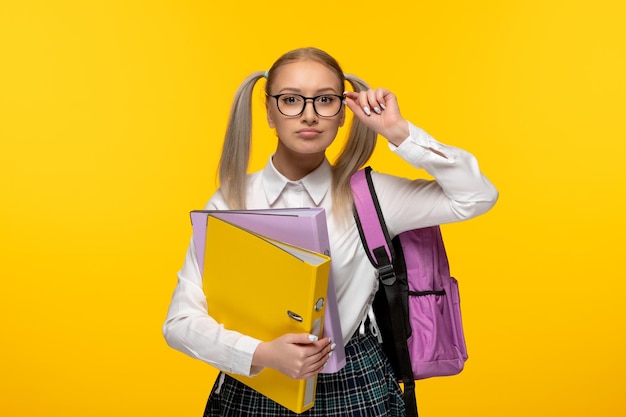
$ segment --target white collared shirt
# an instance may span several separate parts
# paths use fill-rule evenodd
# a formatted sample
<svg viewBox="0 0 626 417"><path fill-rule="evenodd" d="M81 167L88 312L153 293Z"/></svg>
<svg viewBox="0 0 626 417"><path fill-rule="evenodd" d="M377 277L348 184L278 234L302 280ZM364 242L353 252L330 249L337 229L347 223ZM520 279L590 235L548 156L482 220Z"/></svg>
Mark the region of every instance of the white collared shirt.
<svg viewBox="0 0 626 417"><path fill-rule="evenodd" d="M410 135L399 147L389 144L391 150L415 167L425 169L435 180L412 180L374 172L372 178L383 214L391 237L407 230L464 220L486 212L494 205L498 195L497 190L480 172L476 159L466 151L439 143L420 128L409 123ZM344 342L347 343L367 314L377 285L374 269L367 258L353 218L349 225L339 224L332 210L331 167L327 160L305 177L297 181L290 181L276 170L270 159L265 168L247 176L247 209L311 207L325 207L331 248L331 267L336 290ZM202 278L198 267L194 246L190 244L183 267L178 274L178 283L174 292L163 331L169 345L193 357L204 361L223 371L250 376L253 352L261 341L225 328L208 315L206 300L202 288ZM206 205L206 209L229 209L219 189Z"/></svg>

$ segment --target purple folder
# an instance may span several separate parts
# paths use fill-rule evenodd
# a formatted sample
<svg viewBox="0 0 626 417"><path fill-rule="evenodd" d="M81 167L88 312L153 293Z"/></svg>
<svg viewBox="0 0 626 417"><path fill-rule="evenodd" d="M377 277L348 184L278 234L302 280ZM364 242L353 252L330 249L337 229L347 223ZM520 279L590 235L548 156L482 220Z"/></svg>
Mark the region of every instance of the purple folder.
<svg viewBox="0 0 626 417"><path fill-rule="evenodd" d="M330 255L330 247L325 212L324 208L299 208L295 209L226 210L195 210L190 213L193 230L193 237L199 269L202 273L204 266L204 251L206 239L206 228L208 215L216 217L263 236L316 252ZM331 338L336 345L335 351L321 373L335 373L345 365L345 352L334 283L331 272L328 285L324 323L323 336Z"/></svg>

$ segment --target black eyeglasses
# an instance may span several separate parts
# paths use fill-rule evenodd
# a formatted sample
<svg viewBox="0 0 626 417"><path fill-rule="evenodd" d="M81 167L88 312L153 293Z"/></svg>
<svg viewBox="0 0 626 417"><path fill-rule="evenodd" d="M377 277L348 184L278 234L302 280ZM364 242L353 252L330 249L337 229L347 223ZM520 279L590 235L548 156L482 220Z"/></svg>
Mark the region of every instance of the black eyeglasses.
<svg viewBox="0 0 626 417"><path fill-rule="evenodd" d="M299 94L290 94L266 95L275 99L280 113L289 117L293 117L301 115L304 111L308 100L312 101L314 112L321 117L331 117L335 116L340 112L343 102L343 97L339 95L329 94L325 94L312 97L306 97Z"/></svg>

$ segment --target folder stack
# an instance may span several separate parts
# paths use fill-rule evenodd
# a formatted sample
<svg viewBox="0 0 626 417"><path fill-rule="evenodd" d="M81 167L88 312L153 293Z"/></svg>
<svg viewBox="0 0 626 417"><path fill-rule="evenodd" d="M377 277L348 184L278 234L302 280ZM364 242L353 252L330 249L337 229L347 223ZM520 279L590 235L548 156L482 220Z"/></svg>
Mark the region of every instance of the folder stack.
<svg viewBox="0 0 626 417"><path fill-rule="evenodd" d="M203 284L210 315L228 329L232 329L264 341L269 341L288 333L310 333L320 337L333 333L333 341L339 345L333 357L338 357L332 365L335 371L344 366L345 358L337 311L336 298L330 275L330 262L324 209L279 209L246 211L195 211L191 213L198 264L203 276ZM314 403L316 376L303 380L294 380L275 370L267 368L254 378L231 374L231 376L296 413L300 413L312 407ZM308 249L314 247L320 249L326 245L325 254ZM289 242L276 238L287 235ZM308 248L299 247L304 243Z"/></svg>

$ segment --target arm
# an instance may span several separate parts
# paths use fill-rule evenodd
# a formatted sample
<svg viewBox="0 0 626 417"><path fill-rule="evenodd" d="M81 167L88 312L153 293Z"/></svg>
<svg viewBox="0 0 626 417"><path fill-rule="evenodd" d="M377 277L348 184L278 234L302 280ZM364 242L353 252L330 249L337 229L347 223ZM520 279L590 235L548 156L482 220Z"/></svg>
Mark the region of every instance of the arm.
<svg viewBox="0 0 626 417"><path fill-rule="evenodd" d="M251 368L252 356L260 341L226 329L208 315L206 299L202 289L202 278L199 271L193 241L189 246L183 267L178 274L178 282L174 292L163 328L163 333L168 344L172 347L190 356L208 363L220 370L237 374L248 375L254 374L255 370Z"/></svg>
<svg viewBox="0 0 626 417"><path fill-rule="evenodd" d="M468 152L461 149L439 143L421 129L409 124L411 134L399 147L389 144L393 151L415 167L424 169L436 179L432 181L422 179L411 180L378 173L374 173L373 178L381 206L390 230L394 235L413 228L424 227L466 220L487 212L497 201L498 193L495 187L481 172L476 158Z"/></svg>
<svg viewBox="0 0 626 417"><path fill-rule="evenodd" d="M424 131L409 123L401 116L395 96L387 90L380 89L357 93L346 93L346 103L363 123L388 139L390 149L417 168L423 168L434 177L436 181L418 180L411 180L375 173L373 180L377 193L389 230L394 235L413 228L424 227L463 220L477 216L489 210L496 202L498 195L497 190L481 172L473 155L461 149L439 143ZM379 108L371 112L370 108Z"/></svg>

